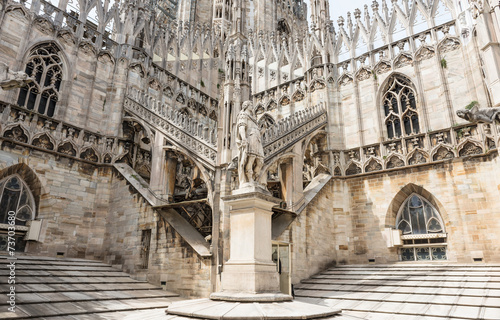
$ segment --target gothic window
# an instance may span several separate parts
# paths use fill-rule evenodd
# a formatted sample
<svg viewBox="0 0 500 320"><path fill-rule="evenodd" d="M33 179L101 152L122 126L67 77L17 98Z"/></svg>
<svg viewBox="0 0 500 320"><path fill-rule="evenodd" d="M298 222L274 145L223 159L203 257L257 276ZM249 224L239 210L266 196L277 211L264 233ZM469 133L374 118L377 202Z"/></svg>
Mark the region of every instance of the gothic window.
<svg viewBox="0 0 500 320"><path fill-rule="evenodd" d="M422 197L416 194L411 194L404 202L399 211L396 221L396 228L402 231L403 246L400 251L402 261L437 260L446 260L446 235L443 222L439 213L431 203Z"/></svg>
<svg viewBox="0 0 500 320"><path fill-rule="evenodd" d="M9 224L9 212L15 212L15 224L18 225L25 226L26 222L33 219L34 211L34 202L33 197L29 189L19 176L14 175L0 181L0 224Z"/></svg>
<svg viewBox="0 0 500 320"><path fill-rule="evenodd" d="M416 105L416 95L409 80L398 76L393 76L389 81L386 92L383 97L383 106L385 114L385 124L387 129L388 139L397 138L402 136L406 136L419 133L420 130L418 116Z"/></svg>
<svg viewBox="0 0 500 320"><path fill-rule="evenodd" d="M26 66L25 71L34 81L30 83L25 87L20 89L18 100L18 105L51 117L54 115L56 105L59 99L59 92L62 80L62 61L59 55L59 49L53 44L46 44L35 47L30 53Z"/></svg>
<svg viewBox="0 0 500 320"><path fill-rule="evenodd" d="M4 251L7 250L7 245L10 237L15 239L15 251L23 251L25 246L24 235L27 229L26 225L28 221L33 220L35 215L35 210L34 199L29 189L22 179L17 175L12 175L0 181L0 251ZM9 221L13 221L16 226L15 231L9 230Z"/></svg>

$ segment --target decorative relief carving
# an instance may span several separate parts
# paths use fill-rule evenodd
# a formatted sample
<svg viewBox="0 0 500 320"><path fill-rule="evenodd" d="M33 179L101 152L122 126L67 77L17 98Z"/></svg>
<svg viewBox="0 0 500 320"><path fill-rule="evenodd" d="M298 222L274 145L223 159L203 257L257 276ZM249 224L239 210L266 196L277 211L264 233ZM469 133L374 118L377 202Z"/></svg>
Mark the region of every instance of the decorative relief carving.
<svg viewBox="0 0 500 320"><path fill-rule="evenodd" d="M385 61L381 61L376 65L375 70L376 74L382 74L388 72L392 69L390 63L389 63Z"/></svg>
<svg viewBox="0 0 500 320"><path fill-rule="evenodd" d="M446 148L442 146L441 146L435 154L434 153L433 160L436 161L454 158L454 156L453 152Z"/></svg>
<svg viewBox="0 0 500 320"><path fill-rule="evenodd" d="M53 150L54 146L49 137L45 134L42 135L34 139L32 143L34 146L49 150Z"/></svg>
<svg viewBox="0 0 500 320"><path fill-rule="evenodd" d="M422 152L418 150L414 152L414 153L410 158L408 162L409 164L410 165L423 164L427 162L427 159L423 152Z"/></svg>
<svg viewBox="0 0 500 320"><path fill-rule="evenodd" d="M7 138L11 139L15 141L23 143L27 143L28 142L28 138L23 129L19 126L16 126L11 129L6 131L3 136Z"/></svg>
<svg viewBox="0 0 500 320"><path fill-rule="evenodd" d="M365 172L370 172L382 170L382 166L379 162L374 159L371 159L368 164L365 168Z"/></svg>
<svg viewBox="0 0 500 320"><path fill-rule="evenodd" d="M334 176L342 176L342 173L340 168L339 167L335 167L334 172Z"/></svg>
<svg viewBox="0 0 500 320"><path fill-rule="evenodd" d="M403 53L398 57L397 57L394 66L395 64L395 68L401 68L408 65L412 65L413 64L413 60L410 55Z"/></svg>
<svg viewBox="0 0 500 320"><path fill-rule="evenodd" d="M94 148L87 148L86 150L81 153L80 158L89 161L94 162L98 162L98 157L96 153L93 149Z"/></svg>
<svg viewBox="0 0 500 320"><path fill-rule="evenodd" d="M349 74L345 74L339 79L339 83L341 86L345 86L353 82L353 80L352 76L348 75Z"/></svg>
<svg viewBox="0 0 500 320"><path fill-rule="evenodd" d="M54 28L51 22L44 18L40 17L39 17L35 19L34 23L35 27L43 33L47 34L48 35L52 34L54 30Z"/></svg>
<svg viewBox="0 0 500 320"><path fill-rule="evenodd" d="M358 81L363 81L368 79L372 76L372 72L366 68L363 68L359 70L356 76Z"/></svg>
<svg viewBox="0 0 500 320"><path fill-rule="evenodd" d="M404 161L397 156L392 156L389 160L388 162L387 160L386 168L389 169L400 167L402 167L405 165Z"/></svg>
<svg viewBox="0 0 500 320"><path fill-rule="evenodd" d="M293 94L292 99L295 102L299 102L303 100L304 100L305 96L303 92L299 90L298 90Z"/></svg>
<svg viewBox="0 0 500 320"><path fill-rule="evenodd" d="M416 59L417 61L421 61L426 60L432 58L435 54L434 50L430 47L426 46L423 46L423 47L419 49L416 55Z"/></svg>
<svg viewBox="0 0 500 320"><path fill-rule="evenodd" d="M346 176L354 175L362 173L362 171L360 167L358 165L353 162L348 166L348 167L346 171Z"/></svg>
<svg viewBox="0 0 500 320"><path fill-rule="evenodd" d="M468 142L464 144L464 146L460 149L459 154L459 156L463 157L464 156L470 156L483 153L482 150L482 148L478 146L471 142Z"/></svg>
<svg viewBox="0 0 500 320"><path fill-rule="evenodd" d="M461 43L459 39L452 37L447 37L443 40L442 40L438 47L439 52L444 53L452 51L458 49L461 45Z"/></svg>
<svg viewBox="0 0 500 320"><path fill-rule="evenodd" d="M72 156L76 156L76 150L73 145L69 142L66 142L64 143L58 147L57 151L64 154Z"/></svg>

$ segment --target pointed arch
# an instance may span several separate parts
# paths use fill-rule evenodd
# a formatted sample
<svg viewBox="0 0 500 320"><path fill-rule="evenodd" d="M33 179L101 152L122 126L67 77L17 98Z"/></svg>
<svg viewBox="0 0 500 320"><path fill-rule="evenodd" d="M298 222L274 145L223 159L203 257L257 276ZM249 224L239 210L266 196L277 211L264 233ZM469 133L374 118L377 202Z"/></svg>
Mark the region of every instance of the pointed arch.
<svg viewBox="0 0 500 320"><path fill-rule="evenodd" d="M417 89L411 80L406 75L394 72L381 85L377 101L379 101L384 117L383 121L385 126L385 131L389 139L421 133L421 126L418 111L419 110Z"/></svg>
<svg viewBox="0 0 500 320"><path fill-rule="evenodd" d="M17 100L18 105L45 115L50 117L54 116L57 104L60 99L60 93L62 89L63 78L65 78L65 64L61 53L63 49L56 43L52 41L48 42L41 42L34 46L28 51L24 60L24 71L32 80L27 86L20 88Z"/></svg>
<svg viewBox="0 0 500 320"><path fill-rule="evenodd" d="M19 163L0 170L0 181L1 181L10 176L14 176L15 175L19 176L29 189L33 197L34 205L34 214L36 214L36 208L39 208L40 197L43 193L43 187L42 183L35 172L25 163Z"/></svg>
<svg viewBox="0 0 500 320"><path fill-rule="evenodd" d="M385 219L385 226L388 228L395 228L397 216L401 207L404 203L412 194L416 194L420 196L430 203L433 207L437 209L445 225L449 219L448 215L444 207L441 203L432 193L427 190L422 186L417 185L413 183L408 183L395 194L388 208Z"/></svg>

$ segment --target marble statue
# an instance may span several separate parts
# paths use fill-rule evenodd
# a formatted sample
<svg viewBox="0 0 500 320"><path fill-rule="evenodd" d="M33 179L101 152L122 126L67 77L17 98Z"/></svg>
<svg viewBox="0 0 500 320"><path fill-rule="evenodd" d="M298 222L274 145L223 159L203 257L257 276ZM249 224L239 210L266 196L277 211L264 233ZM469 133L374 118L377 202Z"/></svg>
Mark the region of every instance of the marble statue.
<svg viewBox="0 0 500 320"><path fill-rule="evenodd" d="M264 160L264 153L261 138L261 130L257 122L251 101L245 101L240 112L237 117L237 137L236 141L238 149L238 172L240 188L241 188L246 184L254 184L259 176L263 166Z"/></svg>
<svg viewBox="0 0 500 320"><path fill-rule="evenodd" d="M456 112L458 117L459 117L473 123L486 123L491 124L495 122L500 123L500 107L487 108L479 109L477 105L469 109L463 109Z"/></svg>
<svg viewBox="0 0 500 320"><path fill-rule="evenodd" d="M4 80L0 80L0 87L4 90L10 90L16 88L20 88L25 86L29 83L33 82L33 79L28 76L25 72L21 71L16 71L18 72L11 71L7 65L3 64L4 65L5 75Z"/></svg>

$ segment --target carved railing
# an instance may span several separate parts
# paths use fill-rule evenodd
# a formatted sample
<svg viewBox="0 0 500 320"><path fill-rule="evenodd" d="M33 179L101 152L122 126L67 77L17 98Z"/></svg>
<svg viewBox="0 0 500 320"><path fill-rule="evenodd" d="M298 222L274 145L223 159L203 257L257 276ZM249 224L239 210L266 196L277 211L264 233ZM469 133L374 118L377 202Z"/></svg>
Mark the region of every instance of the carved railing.
<svg viewBox="0 0 500 320"><path fill-rule="evenodd" d="M499 143L499 126L487 124L462 124L451 128L415 134L384 141L384 142L346 150L336 150L332 151L333 159L332 168L335 176L349 176L394 169L417 165L440 162L460 157L464 158L489 154L492 150L496 150Z"/></svg>
<svg viewBox="0 0 500 320"><path fill-rule="evenodd" d="M270 159L277 154L287 149L301 139L302 139L327 123L326 107L321 102L320 104L298 111L291 115L278 121L278 122L266 129L265 133L263 135L264 152L266 159Z"/></svg>
<svg viewBox="0 0 500 320"><path fill-rule="evenodd" d="M109 164L121 161L131 150L130 142L122 138L110 136L104 136L72 125L64 122L53 119L29 110L5 103L0 102L1 127L0 134L0 140L3 140L3 144L12 147L16 145L20 145L48 152L60 156L81 160L85 162L98 164L109 163ZM141 160L140 165L150 166L150 153L145 151L139 156Z"/></svg>
<svg viewBox="0 0 500 320"><path fill-rule="evenodd" d="M125 110L133 114L150 125L153 128L163 133L170 139L176 142L179 146L187 149L206 161L209 165L214 166L217 152L216 148L217 134L217 123L211 119L200 114L198 115L198 119L191 117L168 105L160 102L146 93L135 90L132 90L125 100Z"/></svg>

